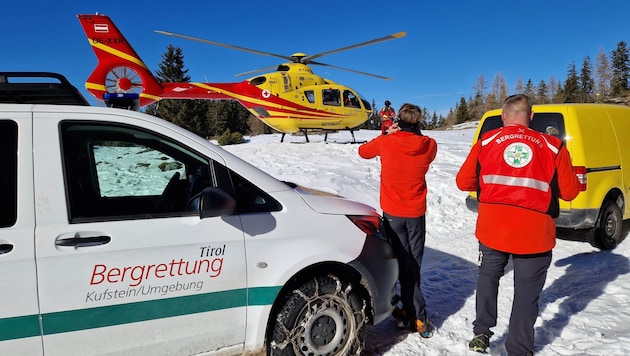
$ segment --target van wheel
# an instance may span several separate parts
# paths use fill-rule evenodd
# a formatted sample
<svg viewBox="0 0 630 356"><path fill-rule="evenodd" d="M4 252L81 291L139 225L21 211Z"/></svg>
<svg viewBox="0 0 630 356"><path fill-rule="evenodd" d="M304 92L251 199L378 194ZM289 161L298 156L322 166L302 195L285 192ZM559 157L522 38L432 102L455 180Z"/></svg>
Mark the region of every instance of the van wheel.
<svg viewBox="0 0 630 356"><path fill-rule="evenodd" d="M350 283L345 285L335 276L330 275L326 277L317 277L305 283L291 293L285 300L272 327L267 351L269 355L360 355L363 349L365 338L367 320L366 313L366 303Z"/></svg>
<svg viewBox="0 0 630 356"><path fill-rule="evenodd" d="M586 236L589 243L593 246L602 250L607 250L614 249L621 240L623 217L621 210L617 204L613 201L609 201L604 204L597 223L595 227L587 232Z"/></svg>

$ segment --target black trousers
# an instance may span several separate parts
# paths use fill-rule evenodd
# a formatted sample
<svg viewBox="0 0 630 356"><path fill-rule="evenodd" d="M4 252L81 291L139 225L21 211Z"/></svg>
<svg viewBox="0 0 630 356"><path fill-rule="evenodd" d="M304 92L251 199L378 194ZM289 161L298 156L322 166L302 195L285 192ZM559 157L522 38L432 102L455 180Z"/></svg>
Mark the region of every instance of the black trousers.
<svg viewBox="0 0 630 356"><path fill-rule="evenodd" d="M505 346L509 356L525 355L529 352L533 352L534 340L534 325L539 313L538 303L540 294L544 286L548 269L553 255L551 251L538 254L518 255L495 250L479 243L479 274L477 282L476 303L476 319L473 323L473 331L476 335L481 334L494 335L489 329L497 325L497 305L499 281L504 274L504 269L511 255L514 268L514 294L507 338L506 339Z"/></svg>
<svg viewBox="0 0 630 356"><path fill-rule="evenodd" d="M424 251L425 243L426 221L424 215L416 218L405 218L392 216L384 212L384 223L387 234L391 241L394 252L398 258L401 302L408 316L425 321L426 321L426 304L421 287L421 267Z"/></svg>

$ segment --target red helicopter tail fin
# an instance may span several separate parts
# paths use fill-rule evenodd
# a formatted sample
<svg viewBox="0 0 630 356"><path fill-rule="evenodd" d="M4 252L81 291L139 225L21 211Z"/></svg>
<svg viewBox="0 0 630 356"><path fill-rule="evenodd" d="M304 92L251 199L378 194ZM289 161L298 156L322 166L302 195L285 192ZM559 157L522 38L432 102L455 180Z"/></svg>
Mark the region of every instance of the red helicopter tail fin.
<svg viewBox="0 0 630 356"><path fill-rule="evenodd" d="M163 88L108 16L96 14L97 15L77 15L90 44L98 60L98 64L85 83L86 89L101 101L105 93L135 93L140 95L140 106L144 106L160 100Z"/></svg>

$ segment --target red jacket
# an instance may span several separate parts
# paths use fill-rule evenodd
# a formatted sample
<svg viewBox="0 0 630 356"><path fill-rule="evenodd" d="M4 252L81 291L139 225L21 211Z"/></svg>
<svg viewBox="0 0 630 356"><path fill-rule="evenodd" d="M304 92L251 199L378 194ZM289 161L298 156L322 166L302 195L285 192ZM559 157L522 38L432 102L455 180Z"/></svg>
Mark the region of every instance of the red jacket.
<svg viewBox="0 0 630 356"><path fill-rule="evenodd" d="M389 135L379 136L359 147L358 152L361 157L368 159L380 156L381 164L380 199L381 208L386 213L397 217L412 218L424 215L426 211L426 201L427 189L425 177L431 162L435 159L437 151L437 144L435 140L429 137L406 131L399 131Z"/></svg>
<svg viewBox="0 0 630 356"><path fill-rule="evenodd" d="M480 242L489 247L504 252L520 254L530 254L550 251L555 245L556 230L554 220L549 214L510 203L495 201L486 201L481 200L479 206L476 229L476 236ZM573 171L569 153L563 145L555 156L553 163L557 179L558 197L564 200L569 201L575 198L579 192L579 188L577 178ZM457 186L464 191L477 191L480 182L478 169L479 156L481 148L482 140L479 140L472 148L456 177ZM514 186L510 189L516 197L520 194L528 195L524 190L529 188ZM504 195L509 194L507 190L499 194ZM525 126L518 126L519 128L528 130ZM538 160L535 155L532 160ZM504 152L503 146L500 153ZM496 200L496 196L490 199Z"/></svg>
<svg viewBox="0 0 630 356"><path fill-rule="evenodd" d="M380 110L379 115L381 118L382 119L387 119L385 118L393 119L396 115L395 110L394 108L390 106L391 107L384 107Z"/></svg>
<svg viewBox="0 0 630 356"><path fill-rule="evenodd" d="M557 195L554 200L550 183L555 173L555 159L563 142L559 138L545 135L537 131L517 125L509 125L486 133L481 139L481 150L478 157L479 167L479 189L478 200L485 203L492 203L512 205L531 209L557 217L558 209ZM523 189L514 189L518 187Z"/></svg>

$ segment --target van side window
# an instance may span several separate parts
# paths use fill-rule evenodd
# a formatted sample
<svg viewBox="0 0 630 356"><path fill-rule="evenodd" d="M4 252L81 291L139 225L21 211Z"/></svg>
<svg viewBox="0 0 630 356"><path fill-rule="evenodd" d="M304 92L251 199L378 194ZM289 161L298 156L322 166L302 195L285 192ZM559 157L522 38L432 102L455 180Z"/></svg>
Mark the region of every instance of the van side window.
<svg viewBox="0 0 630 356"><path fill-rule="evenodd" d="M207 186L217 186L216 178L211 175L208 159L170 139L156 134L120 124L85 123L77 122L62 122L61 129L65 180L68 194L69 218L70 222L105 220L149 218L170 215L196 214L187 201Z"/></svg>
<svg viewBox="0 0 630 356"><path fill-rule="evenodd" d="M64 170L70 223L97 221L135 219L146 219L158 217L197 215L199 207L199 195L206 187L217 187L232 195L237 202L237 213L246 213L277 211L283 209L279 203L257 187L219 163L203 156L171 139L127 125L110 123L87 123L66 121L61 124Z"/></svg>
<svg viewBox="0 0 630 356"><path fill-rule="evenodd" d="M277 201L241 176L235 173L231 173L234 180L235 196L237 203L237 210L239 214L248 213L265 212L278 211L282 210L282 206Z"/></svg>
<svg viewBox="0 0 630 356"><path fill-rule="evenodd" d="M0 171L0 195L3 199L0 199L0 227L9 227L14 225L17 220L17 191L18 193L17 180L18 138L18 127L16 122L9 120L0 120L0 151L2 154L2 161L3 165Z"/></svg>

